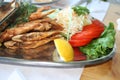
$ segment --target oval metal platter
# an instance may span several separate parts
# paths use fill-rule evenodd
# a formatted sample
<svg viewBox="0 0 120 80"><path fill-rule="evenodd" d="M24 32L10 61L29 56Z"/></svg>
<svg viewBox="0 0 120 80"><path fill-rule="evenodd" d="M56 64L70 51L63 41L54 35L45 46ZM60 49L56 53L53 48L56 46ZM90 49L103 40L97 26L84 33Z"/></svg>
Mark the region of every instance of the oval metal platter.
<svg viewBox="0 0 120 80"><path fill-rule="evenodd" d="M67 62L56 62L52 60L45 61L41 60L30 60L22 59L21 57L21 53L22 54L29 54L27 53L35 54L36 50L38 51L36 52L40 52L38 50L42 48L33 49L25 51L20 49L21 50L16 50L16 51L8 49L4 48L6 47L1 47L0 49L0 63L4 64L17 65L25 66L34 67L44 67L59 68L78 68L89 65L93 65L102 63L109 60L110 59L114 56L115 51L115 47L113 48L111 52L107 55L100 58L99 58L92 60L77 61ZM49 52L54 50L55 49L51 47L51 44L50 47L51 48L53 49L51 51L50 49L44 50L45 52L44 54L51 53ZM7 58L6 56L1 56L2 55L6 54L7 54ZM17 56L15 56L14 55L13 53L18 54ZM57 1L58 0L53 0L53 2ZM15 57L13 58L10 56L13 56ZM40 4L44 4L42 3L37 3ZM43 52L41 53L43 54ZM18 56L19 56L20 56L19 58Z"/></svg>
<svg viewBox="0 0 120 80"><path fill-rule="evenodd" d="M0 57L0 63L6 64L17 65L25 66L36 67L44 67L59 68L78 68L89 65L93 65L102 63L109 60L110 59L114 56L115 52L115 46L112 51L107 55L100 58L99 58L92 60L77 61L69 62L59 62L45 61L41 61L27 60L14 58L6 57Z"/></svg>

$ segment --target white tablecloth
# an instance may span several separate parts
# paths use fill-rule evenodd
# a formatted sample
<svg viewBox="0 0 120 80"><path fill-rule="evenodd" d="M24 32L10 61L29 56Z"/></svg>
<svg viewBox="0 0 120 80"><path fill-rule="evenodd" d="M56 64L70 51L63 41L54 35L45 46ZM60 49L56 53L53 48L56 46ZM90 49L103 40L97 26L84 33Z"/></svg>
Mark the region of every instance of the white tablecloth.
<svg viewBox="0 0 120 80"><path fill-rule="evenodd" d="M79 68L72 68L68 69L60 68L61 69L55 68L44 68L32 67L18 66L12 65L0 64L0 80L80 80L81 75L84 68L85 67ZM109 6L109 3L105 2L97 2L97 0L92 0L95 2L93 2L89 5L88 6L89 10L90 8L91 14L92 16L102 21L104 19L104 15L105 16ZM69 0L72 3L76 1L79 1L77 0ZM12 1L10 0L4 0L7 1ZM67 1L68 0L63 0L63 1ZM74 5L72 4L68 3L71 5Z"/></svg>

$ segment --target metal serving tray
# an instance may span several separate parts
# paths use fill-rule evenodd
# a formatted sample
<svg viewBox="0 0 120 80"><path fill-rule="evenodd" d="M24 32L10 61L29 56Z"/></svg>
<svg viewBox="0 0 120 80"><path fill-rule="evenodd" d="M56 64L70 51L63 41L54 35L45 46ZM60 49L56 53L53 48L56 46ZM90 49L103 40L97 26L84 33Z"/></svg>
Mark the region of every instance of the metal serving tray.
<svg viewBox="0 0 120 80"><path fill-rule="evenodd" d="M100 58L99 58L92 60L77 61L67 62L55 62L50 60L46 61L38 60L28 60L17 58L7 57L1 56L0 58L0 63L4 64L17 65L35 67L44 67L59 68L78 68L89 65L94 65L102 63L109 60L110 59L114 56L115 52L115 47L114 47L111 52L107 55ZM0 47L0 52L1 50L0 55L2 55L1 54L5 48L3 46L2 51ZM19 51L16 53L21 53Z"/></svg>
<svg viewBox="0 0 120 80"><path fill-rule="evenodd" d="M100 58L99 58L92 60L77 61L69 62L58 62L46 61L42 61L28 60L14 58L6 57L0 57L0 63L6 64L17 65L25 66L40 67L44 67L59 68L78 68L89 65L94 65L102 63L107 61L113 57L115 53L115 48L113 48L113 50L107 55Z"/></svg>

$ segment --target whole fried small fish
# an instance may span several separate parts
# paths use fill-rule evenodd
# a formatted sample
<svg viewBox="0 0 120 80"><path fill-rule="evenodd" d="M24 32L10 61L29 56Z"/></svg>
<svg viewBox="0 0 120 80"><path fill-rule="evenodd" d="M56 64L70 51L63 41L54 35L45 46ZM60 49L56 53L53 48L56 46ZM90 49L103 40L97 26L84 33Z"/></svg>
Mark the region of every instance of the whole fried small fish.
<svg viewBox="0 0 120 80"><path fill-rule="evenodd" d="M48 43L52 41L57 38L60 38L60 36L51 36L53 37L42 39L44 40L34 41L35 42L31 41L31 44L21 46L21 48L27 49L36 48L43 45Z"/></svg>
<svg viewBox="0 0 120 80"><path fill-rule="evenodd" d="M47 12L42 12L45 10L49 10L50 8L50 6L44 6L40 8L38 8L38 10L36 12L32 13L29 17L29 21L35 20L43 18L52 13L56 11L55 10L51 10Z"/></svg>
<svg viewBox="0 0 120 80"><path fill-rule="evenodd" d="M13 41L19 42L32 41L38 41L51 36L54 36L61 33L60 31L51 31L47 32L33 32L19 35L17 35L13 37L12 38Z"/></svg>
<svg viewBox="0 0 120 80"><path fill-rule="evenodd" d="M42 20L35 20L37 21L33 21L25 23L18 25L16 25L16 27L8 29L7 29L3 32L0 34L0 42L3 42L9 40L14 36L20 34L28 32L34 29L34 28L39 26L41 21Z"/></svg>
<svg viewBox="0 0 120 80"><path fill-rule="evenodd" d="M11 40L11 41L4 42L5 47L12 49L16 49L20 48L25 49L30 49L39 47L48 43L52 41L57 38L58 38L62 37L57 35L56 36L48 37L50 38L45 38L41 40L37 41L30 41L20 42L16 42ZM28 43L29 43L29 44L28 45Z"/></svg>

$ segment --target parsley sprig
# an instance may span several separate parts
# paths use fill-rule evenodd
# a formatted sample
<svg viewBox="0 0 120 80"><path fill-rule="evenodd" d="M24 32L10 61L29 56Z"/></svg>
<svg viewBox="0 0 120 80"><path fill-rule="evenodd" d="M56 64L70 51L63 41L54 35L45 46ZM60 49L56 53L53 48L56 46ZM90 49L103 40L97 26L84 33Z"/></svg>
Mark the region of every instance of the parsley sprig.
<svg viewBox="0 0 120 80"><path fill-rule="evenodd" d="M86 7L80 6L76 6L72 8L78 15L78 16L83 15L89 14L90 12Z"/></svg>

